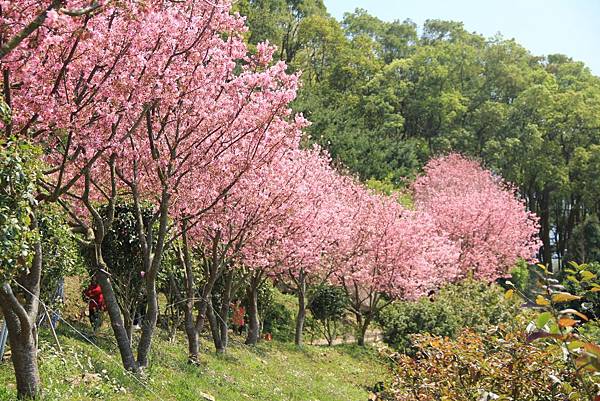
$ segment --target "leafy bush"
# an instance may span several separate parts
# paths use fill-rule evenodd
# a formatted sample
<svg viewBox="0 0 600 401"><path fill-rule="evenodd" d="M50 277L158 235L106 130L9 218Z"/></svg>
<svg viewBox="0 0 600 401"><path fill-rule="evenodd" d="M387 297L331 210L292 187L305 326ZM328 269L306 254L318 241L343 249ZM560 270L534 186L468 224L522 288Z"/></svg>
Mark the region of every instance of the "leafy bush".
<svg viewBox="0 0 600 401"><path fill-rule="evenodd" d="M530 322L527 328L529 342L544 346L548 349L554 349L559 350L563 360L567 363L565 371L568 376L569 382L561 382L562 388L569 393L570 399L586 399L595 401L600 398L600 346L590 337L597 336L597 323L590 320L590 316L570 306L575 302L581 302L583 306L588 299L600 291L600 283L597 275L589 270L589 265L570 262L570 267L564 271L568 273L565 283L571 283L577 291L571 292L543 265L537 265L533 270L539 278L539 288L534 301L537 306L538 313L534 320ZM507 291L507 296L513 296L514 289Z"/></svg>
<svg viewBox="0 0 600 401"><path fill-rule="evenodd" d="M468 279L460 283L447 285L432 299L424 298L414 302L398 302L383 310L378 317L378 321L383 330L384 341L401 351L410 353L414 352L411 340L411 334L428 333L439 336L455 337L462 328L471 328L477 331L483 331L491 326L512 320L517 313L518 308L515 302L505 299L503 289L494 284L490 285L477 281Z"/></svg>
<svg viewBox="0 0 600 401"><path fill-rule="evenodd" d="M581 295L586 294L585 299L571 301L566 305L570 308L580 310L587 314L591 318L597 319L600 318L600 291L591 291L593 285L600 273L600 263L595 262L583 265L572 264L561 271L559 278L566 291L573 294ZM578 266L584 266L584 270L579 269Z"/></svg>
<svg viewBox="0 0 600 401"><path fill-rule="evenodd" d="M289 341L293 339L294 335L294 312L289 308L290 301L287 296L283 294L267 280L259 289L258 302L259 314L261 318L262 328L262 333L271 333L274 339L282 341Z"/></svg>
<svg viewBox="0 0 600 401"><path fill-rule="evenodd" d="M137 219L134 204L123 203L115 206L113 223L108 229L104 238L102 246L103 257L109 269L113 286L119 305L124 316L125 324L128 330L132 329L136 313L142 313L145 307L144 282L141 272L143 267L143 256L137 226ZM142 210L143 225L147 227L152 221L153 210L145 206ZM166 271L170 262L168 249L162 260L162 270ZM93 266L92 249L87 249L84 253L89 266ZM105 205L100 208L100 213L105 217L109 211L108 207ZM83 282L84 286L89 283Z"/></svg>
<svg viewBox="0 0 600 401"><path fill-rule="evenodd" d="M600 223L597 215L592 214L586 217L584 221L576 226L573 231L572 235L569 240L567 256L565 257L569 260L573 260L581 262L600 262Z"/></svg>
<svg viewBox="0 0 600 401"><path fill-rule="evenodd" d="M516 265L510 272L511 277L510 277L509 281L522 293L530 295L532 294L535 288L535 284L536 280L530 269L528 264L524 260L520 260Z"/></svg>
<svg viewBox="0 0 600 401"><path fill-rule="evenodd" d="M85 273L85 268L79 247L67 222L65 214L56 204L45 204L38 209L39 230L41 237L44 262L41 285L41 297L54 311L62 307L64 293L58 291L63 282L64 277L79 275Z"/></svg>
<svg viewBox="0 0 600 401"><path fill-rule="evenodd" d="M464 331L455 339L445 338L428 335L415 335L413 343L417 350L416 357L412 358L405 355L397 355L397 370L395 380L385 396L385 400L420 401L448 400L457 401L503 400L536 401L585 400L585 396L578 392L576 380L566 365L560 349L537 346L528 343L524 333L499 331L480 334L470 331Z"/></svg>
<svg viewBox="0 0 600 401"><path fill-rule="evenodd" d="M349 301L346 293L342 288L328 285L322 285L315 289L311 297L308 307L311 312L314 319L319 323L317 326L326 339L330 346L337 336L340 322L347 308Z"/></svg>
<svg viewBox="0 0 600 401"><path fill-rule="evenodd" d="M37 188L36 182L41 172L41 165L39 161L40 150L24 141L2 139L0 136L0 267L0 281L4 282L13 278L27 269L33 256L33 245L39 238L39 231L32 228L33 217L37 206L36 196Z"/></svg>

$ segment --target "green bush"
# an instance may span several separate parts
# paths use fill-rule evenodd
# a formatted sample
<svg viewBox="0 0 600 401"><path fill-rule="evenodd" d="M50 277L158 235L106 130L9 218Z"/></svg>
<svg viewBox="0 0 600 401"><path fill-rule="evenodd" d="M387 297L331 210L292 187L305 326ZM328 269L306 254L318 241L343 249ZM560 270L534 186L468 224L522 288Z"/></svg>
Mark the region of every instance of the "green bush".
<svg viewBox="0 0 600 401"><path fill-rule="evenodd" d="M44 265L41 282L41 298L53 310L58 310L62 308L63 299L57 291L65 277L84 274L86 270L79 246L67 222L65 212L55 204L44 204L38 208L38 219L43 251L43 261Z"/></svg>
<svg viewBox="0 0 600 401"><path fill-rule="evenodd" d="M32 225L38 204L36 199L37 187L37 181L41 173L42 166L39 160L40 150L26 142L12 139L8 140L0 136L0 267L0 282L8 281L26 271L29 267L34 254L33 246L39 239L39 230Z"/></svg>
<svg viewBox="0 0 600 401"><path fill-rule="evenodd" d="M290 298L294 297L283 294L268 281L259 288L258 302L259 314L261 318L262 328L262 333L271 333L274 339L282 341L291 341L294 336L294 321L295 311L291 310L290 306L291 302Z"/></svg>
<svg viewBox="0 0 600 401"><path fill-rule="evenodd" d="M585 265L585 271L592 274L587 279L573 266L568 266L563 269L560 274L559 279L567 292L574 294L581 295L586 294L585 299L572 301L567 304L568 307L583 312L591 318L596 319L600 319L600 292L590 291L592 285L600 275L600 263L594 262Z"/></svg>
<svg viewBox="0 0 600 401"><path fill-rule="evenodd" d="M524 260L520 260L516 265L510 272L511 276L509 280L515 287L517 289L523 294L530 296L532 295L536 285L536 280L528 264Z"/></svg>
<svg viewBox="0 0 600 401"><path fill-rule="evenodd" d="M346 294L342 288L328 285L324 285L316 288L311 297L308 307L315 319L324 321L328 319L337 320L342 318L348 304L348 299Z"/></svg>
<svg viewBox="0 0 600 401"><path fill-rule="evenodd" d="M316 321L314 326L322 333L330 346L337 336L341 319L342 319L349 303L348 297L342 288L328 285L322 285L315 289L311 297L308 307L311 312L313 317Z"/></svg>
<svg viewBox="0 0 600 401"><path fill-rule="evenodd" d="M512 320L518 311L518 305L513 301L505 299L503 289L497 285L485 283L469 279L457 284L451 284L444 287L432 298L425 298L412 302L397 302L386 308L379 314L378 321L383 330L384 341L398 349L409 354L414 352L411 339L412 334L426 333L444 337L455 337L459 331L465 328L470 328L476 331L483 331L492 326Z"/></svg>
<svg viewBox="0 0 600 401"><path fill-rule="evenodd" d="M574 229L572 235L569 239L567 251L566 260L574 260L581 263L586 262L600 262L600 223L597 215L593 214L586 217L584 221L577 225Z"/></svg>

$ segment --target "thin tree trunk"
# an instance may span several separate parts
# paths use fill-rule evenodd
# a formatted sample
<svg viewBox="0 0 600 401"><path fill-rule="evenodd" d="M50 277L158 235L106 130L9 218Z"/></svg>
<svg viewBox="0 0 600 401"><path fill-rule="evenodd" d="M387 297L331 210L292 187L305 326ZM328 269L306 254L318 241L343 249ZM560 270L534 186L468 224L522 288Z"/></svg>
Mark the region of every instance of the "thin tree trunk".
<svg viewBox="0 0 600 401"><path fill-rule="evenodd" d="M195 293L194 274L192 266L191 258L187 235L187 220L184 220L182 227L182 236L183 246L180 253L180 261L185 269L185 293L186 297L185 304L185 312L184 321L185 331L188 342L188 362L192 364L197 364L199 361L199 338L194 319Z"/></svg>
<svg viewBox="0 0 600 401"><path fill-rule="evenodd" d="M367 315L361 323L359 323L358 332L357 344L360 346L365 346L366 334L367 331L371 321L371 315Z"/></svg>
<svg viewBox="0 0 600 401"><path fill-rule="evenodd" d="M249 322L248 327L248 332L245 344L250 345L256 345L259 339L260 333L260 323L258 313L258 281L253 278L247 291L248 307Z"/></svg>
<svg viewBox="0 0 600 401"><path fill-rule="evenodd" d="M219 231L212 240L211 256L208 261L208 266L206 266L206 272L208 276L202 290L198 315L196 321L196 330L200 333L203 331L206 318L209 297L220 274L221 259L219 255L219 248L221 236Z"/></svg>
<svg viewBox="0 0 600 401"><path fill-rule="evenodd" d="M540 221L541 228L540 236L543 243L542 256L542 262L547 265L552 272L552 256L550 236L550 189L544 189L541 200Z"/></svg>
<svg viewBox="0 0 600 401"><path fill-rule="evenodd" d="M206 283L201 294L201 298L199 301L199 306L195 324L195 328L199 335L204 330L207 314L207 310L208 306L207 299L209 292L205 290L207 290L209 283Z"/></svg>
<svg viewBox="0 0 600 401"><path fill-rule="evenodd" d="M216 352L219 353L224 353L224 348L221 340L221 336L220 327L217 321L214 311L214 306L211 298L208 304L207 311L207 315L209 322L211 333L213 340Z"/></svg>
<svg viewBox="0 0 600 401"><path fill-rule="evenodd" d="M302 345L302 338L303 330L306 314L306 303L305 299L306 287L306 281L304 273L300 272L299 276L298 285L298 311L296 319L295 336L295 344L298 346Z"/></svg>
<svg viewBox="0 0 600 401"><path fill-rule="evenodd" d="M133 320L131 314L127 308L122 308L121 312L122 312L124 324L130 344L132 344L133 328Z"/></svg>
<svg viewBox="0 0 600 401"><path fill-rule="evenodd" d="M98 283L101 287L114 335L117 343L124 368L137 373L138 367L134 357L129 337L123 321L121 311L116 298L112 284L106 273L103 272L107 269L103 269L97 273Z"/></svg>
<svg viewBox="0 0 600 401"><path fill-rule="evenodd" d="M155 281L153 278L149 278L146 284L147 308L142 325L142 331L139 343L138 344L138 366L144 368L148 366L148 356L151 346L152 336L157 323L158 313L158 302Z"/></svg>
<svg viewBox="0 0 600 401"><path fill-rule="evenodd" d="M326 335L326 339L328 343L328 346L332 346L335 338L335 326L333 330L332 331L331 324L331 319L327 318L324 323Z"/></svg>
<svg viewBox="0 0 600 401"><path fill-rule="evenodd" d="M141 336L137 350L137 363L139 367L144 368L148 366L148 356L151 348L152 338L156 325L158 317L158 303L156 287L157 276L161 267L162 258L165 249L166 239L169 230L168 215L171 196L169 192L169 188L163 181L158 218L159 226L156 235L156 243L153 242L153 223L144 224L143 214L137 184L133 182L130 186L132 190L133 197L136 214L136 224L140 241L143 258L143 266L145 270L146 304L147 309L143 319ZM150 115L148 111L147 117L150 121Z"/></svg>
<svg viewBox="0 0 600 401"><path fill-rule="evenodd" d="M232 287L233 287L233 272L229 272L225 277L225 287L224 291L222 295L222 301L220 311L220 315L221 319L218 319L220 330L221 342L224 350L228 347L228 318L230 307Z"/></svg>

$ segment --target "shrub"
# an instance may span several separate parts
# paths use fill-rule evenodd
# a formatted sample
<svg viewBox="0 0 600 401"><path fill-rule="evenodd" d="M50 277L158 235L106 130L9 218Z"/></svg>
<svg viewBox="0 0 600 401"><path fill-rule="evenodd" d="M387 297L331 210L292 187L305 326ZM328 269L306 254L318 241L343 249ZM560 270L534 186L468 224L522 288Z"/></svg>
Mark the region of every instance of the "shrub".
<svg viewBox="0 0 600 401"><path fill-rule="evenodd" d="M585 313L591 318L596 319L600 319L600 292L596 291L590 291L600 275L600 263L596 262L583 265L572 264L561 271L559 278L566 291L573 294L581 295L585 294L585 298L581 300L573 300L566 305L570 308L579 310ZM577 266L584 266L584 270L577 269ZM582 276L582 271L587 272Z"/></svg>
<svg viewBox="0 0 600 401"><path fill-rule="evenodd" d="M9 281L27 271L30 265L34 253L33 246L39 239L39 231L31 227L38 203L35 198L37 189L36 183L41 173L42 167L39 162L40 150L26 142L3 138L5 134L1 133L0 138L0 267L0 282ZM2 108L3 102L0 102L0 113Z"/></svg>
<svg viewBox="0 0 600 401"><path fill-rule="evenodd" d="M384 341L401 351L410 353L414 352L411 343L411 334L428 333L439 336L455 337L462 328L471 328L476 331L483 331L492 326L512 320L517 313L518 307L514 301L505 299L503 289L494 284L489 285L472 279L468 279L457 284L451 284L441 289L439 293L432 298L423 298L414 302L398 302L383 310L378 317L378 321L383 330Z"/></svg>
<svg viewBox="0 0 600 401"><path fill-rule="evenodd" d="M537 265L533 270L539 278L539 288L534 301L537 306L538 313L534 320L530 322L527 328L529 342L539 344L549 349L559 350L563 360L567 363L565 372L568 376L569 383L561 383L562 389L569 393L569 399L586 399L595 401L600 399L599 389L600 357L600 348L593 337L597 335L597 324L590 320L590 316L570 306L575 302L584 302L600 291L600 283L597 275L589 269L589 265L570 262L570 267L564 271L569 273L566 278L566 282L571 282L577 291L570 293L562 283L543 265ZM506 291L509 297L514 294L514 289Z"/></svg>
<svg viewBox="0 0 600 401"><path fill-rule="evenodd" d="M317 323L316 326L321 333L325 337L330 347L337 336L340 322L347 308L349 301L345 292L342 288L328 285L322 285L315 289L311 297L308 307Z"/></svg>
<svg viewBox="0 0 600 401"><path fill-rule="evenodd" d="M270 281L266 281L259 289L258 302L259 314L261 318L262 328L262 333L271 333L274 339L282 341L289 341L293 339L294 333L294 313L289 307L290 302L294 297L282 294Z"/></svg>
<svg viewBox="0 0 600 401"><path fill-rule="evenodd" d="M586 399L583 395L578 393L575 381L566 366L560 349L537 346L528 343L524 333L514 332L489 332L483 335L472 331L464 331L455 339L445 338L428 335L416 335L412 341L417 351L415 358L404 355L397 356L397 370L393 384L385 396L385 400L420 401L448 400L457 401L502 400L537 401L582 400Z"/></svg>
<svg viewBox="0 0 600 401"><path fill-rule="evenodd" d="M516 265L510 272L511 276L509 280L520 292L524 294L531 295L535 289L536 279L532 273L530 269L528 264L524 260L520 260ZM504 281L503 285L506 287L511 285L508 282Z"/></svg>

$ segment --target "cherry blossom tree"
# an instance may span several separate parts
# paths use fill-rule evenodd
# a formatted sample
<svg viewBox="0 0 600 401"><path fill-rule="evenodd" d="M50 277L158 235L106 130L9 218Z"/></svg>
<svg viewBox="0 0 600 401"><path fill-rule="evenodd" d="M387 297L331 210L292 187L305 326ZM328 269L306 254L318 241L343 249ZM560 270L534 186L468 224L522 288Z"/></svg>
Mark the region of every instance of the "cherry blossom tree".
<svg viewBox="0 0 600 401"><path fill-rule="evenodd" d="M248 264L261 266L261 270L266 270L269 278L275 279L297 295L298 299L298 311L296 318L295 343L301 346L303 329L306 313L306 298L307 286L311 280L322 282L327 279L327 272L322 262L336 240L337 224L343 223L338 218L337 190L343 177L331 167L328 155L317 147L297 153L294 163L300 166L297 172L298 180L288 182L287 190L290 194L287 200L287 211L277 222L278 230L272 230L267 237L269 241L253 243L250 249L251 255L246 258ZM267 234L264 230L260 234ZM260 260L257 264L255 258Z"/></svg>
<svg viewBox="0 0 600 401"><path fill-rule="evenodd" d="M227 202L236 206L223 211L222 221L228 224L244 228L243 240L238 243L236 256L238 260L237 266L242 269L248 281L247 294L249 305L248 311L250 318L247 344L255 344L259 335L259 327L257 303L258 289L263 282L274 275L273 269L281 260L282 255L275 253L275 245L298 233L299 227L288 223L296 217L301 204L306 201L302 190L306 184L309 171L312 166L311 161L317 160L313 153L296 149L288 152L245 177L244 182L239 184L228 197ZM289 252L288 246L285 252ZM290 245L291 241L285 244Z"/></svg>
<svg viewBox="0 0 600 401"><path fill-rule="evenodd" d="M396 197L373 194L363 188L355 186L353 190L348 192L348 216L346 220L349 226L345 235L331 261L334 269L333 281L343 287L351 301L350 310L356 316L358 345L364 345L366 331L377 313L396 299L414 299L436 288L444 282L454 279L458 272L455 264L458 254L456 248L435 225L427 214L408 210L401 206Z"/></svg>
<svg viewBox="0 0 600 401"><path fill-rule="evenodd" d="M295 96L297 77L286 73L282 63L269 67L273 49L266 45L259 45L255 56L249 56L241 35L245 29L241 17L229 13L230 3L214 4L205 1L165 2L156 0L143 3L125 1L103 7L97 15L88 14L75 18L50 8L42 25L2 60L13 119L4 127L6 131L28 136L51 149L45 161L52 166L43 182L45 190L44 200L57 201L64 205L85 236L83 241L93 249L97 273L106 298L111 321L125 368L132 370L145 366L157 312L155 282L170 229L169 216L174 209L173 218L196 217L217 202L257 160L268 159L279 147L296 146L303 119L293 118L287 105ZM149 295L149 311L138 349L138 359L134 357L102 255L102 241L112 218L117 197L131 197L139 212L141 202L153 203L158 229L154 234L154 224L138 224L143 251L146 288ZM212 180L220 184L204 187L213 197L202 207L196 207L187 191ZM23 25L29 16L12 12L7 27ZM96 207L101 200L109 204L107 216L101 216ZM15 2L24 8L26 2Z"/></svg>
<svg viewBox="0 0 600 401"><path fill-rule="evenodd" d="M425 167L424 172L413 184L414 198L417 209L429 214L439 229L447 233L448 237L460 248L460 254L458 263L462 277L472 274L476 278L492 281L507 274L508 270L521 258L532 262L539 248L537 217L532 213L527 211L524 203L518 196L515 188L484 168L477 162L466 158L458 154L451 154L430 161Z"/></svg>

